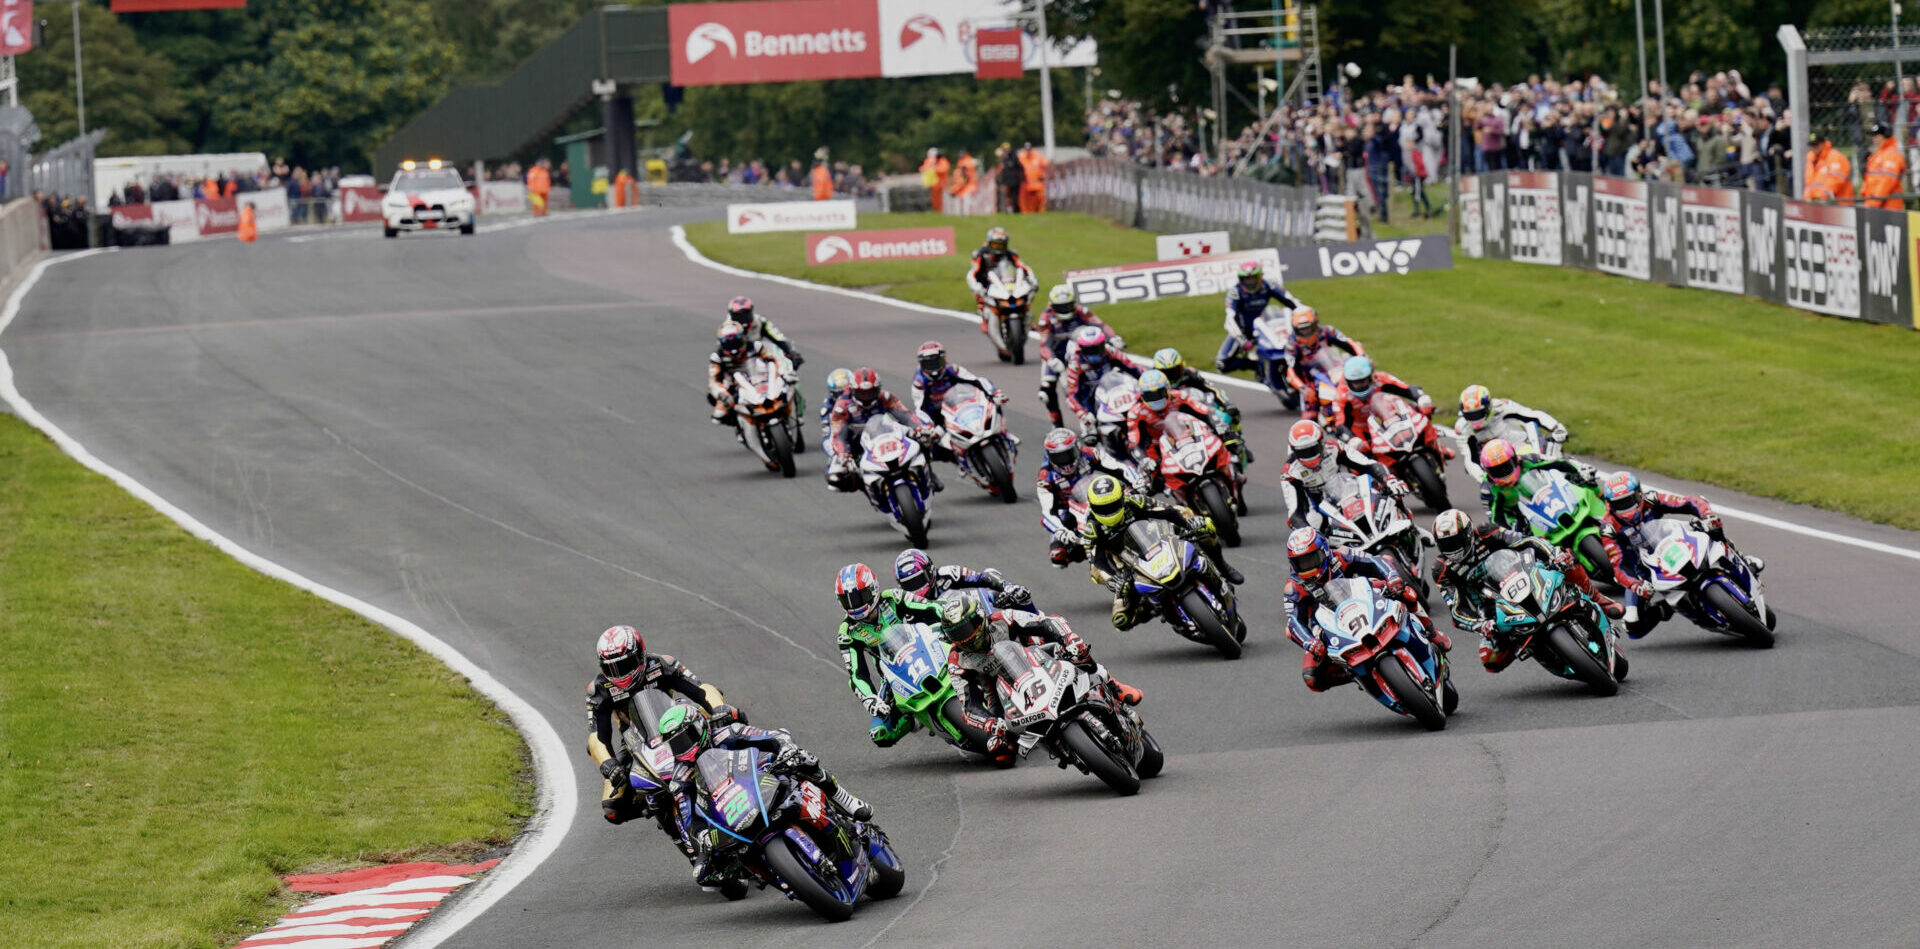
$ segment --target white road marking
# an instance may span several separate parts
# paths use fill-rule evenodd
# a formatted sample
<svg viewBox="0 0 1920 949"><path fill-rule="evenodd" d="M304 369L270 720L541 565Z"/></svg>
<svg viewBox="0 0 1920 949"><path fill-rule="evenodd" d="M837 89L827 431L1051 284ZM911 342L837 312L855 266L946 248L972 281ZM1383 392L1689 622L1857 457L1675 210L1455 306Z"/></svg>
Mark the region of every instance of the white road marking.
<svg viewBox="0 0 1920 949"><path fill-rule="evenodd" d="M575 817L580 790L565 747L556 730L532 705L453 647L411 621L311 579L254 552L213 529L119 469L106 463L41 413L18 391L9 360L0 348L0 396L18 416L50 437L61 449L88 468L102 474L197 537L208 542L250 568L346 608L402 636L468 679L473 688L503 709L529 744L538 790L537 811L517 844L498 866L481 878L449 912L428 917L410 933L409 949L434 949L511 892L556 851ZM72 253L39 261L13 291L0 311L0 335L15 320L24 300L48 267L114 251L110 248ZM385 941L347 940L319 940L305 949L352 949Z"/></svg>
<svg viewBox="0 0 1920 949"><path fill-rule="evenodd" d="M920 313L964 320L977 325L980 319L973 314L904 301L872 293L827 285L780 275L757 272L717 262L705 256L688 241L683 226L676 225L671 228L671 239L690 261L717 271L741 277L768 281L797 288L830 293ZM1920 561L1920 551L1824 530L1716 504L1713 511L1725 517L1749 522L1787 532L1866 550ZM1207 372L1203 376L1214 382L1252 391L1267 392L1266 386L1250 380Z"/></svg>

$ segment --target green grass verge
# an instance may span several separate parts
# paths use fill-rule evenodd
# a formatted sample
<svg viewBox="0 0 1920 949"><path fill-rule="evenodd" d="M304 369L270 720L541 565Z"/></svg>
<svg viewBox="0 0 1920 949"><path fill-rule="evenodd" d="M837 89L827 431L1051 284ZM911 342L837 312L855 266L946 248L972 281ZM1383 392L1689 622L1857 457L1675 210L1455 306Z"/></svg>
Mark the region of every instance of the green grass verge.
<svg viewBox="0 0 1920 949"><path fill-rule="evenodd" d="M210 947L232 944L284 911L277 874L421 854L459 856L507 841L530 812L532 794L522 742L501 714L440 662L357 615L245 568L62 454L52 443L13 416L0 414L0 841L0 947Z"/></svg>
<svg viewBox="0 0 1920 949"><path fill-rule="evenodd" d="M1920 530L1920 332L1816 316L1731 295L1662 286L1583 271L1461 258L1452 271L1302 282L1292 288L1329 322L1364 341L1380 366L1431 390L1444 407L1472 382L1555 414L1572 428L1574 450L1679 476ZM883 262L807 267L802 234L727 235L721 221L689 225L689 237L706 255L736 266L877 291L918 302L970 311L971 299L960 278L963 260ZM1152 259L1152 235L1078 214L960 221L963 248L991 223L1004 224L1045 285L1066 269ZM1123 304L1100 308L1137 353L1176 345L1197 365L1209 362L1221 339L1221 302L1216 296ZM862 225L871 228L953 224L937 215L867 215Z"/></svg>

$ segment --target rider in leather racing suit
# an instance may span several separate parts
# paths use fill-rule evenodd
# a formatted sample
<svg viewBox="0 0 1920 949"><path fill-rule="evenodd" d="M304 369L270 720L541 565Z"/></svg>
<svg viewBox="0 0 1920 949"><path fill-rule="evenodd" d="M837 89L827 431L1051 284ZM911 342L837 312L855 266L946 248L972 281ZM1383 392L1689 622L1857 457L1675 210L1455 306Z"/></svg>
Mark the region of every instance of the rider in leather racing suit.
<svg viewBox="0 0 1920 949"><path fill-rule="evenodd" d="M851 491L859 478L854 470L856 439L869 421L882 414L887 414L930 442L937 439L937 430L921 423L914 411L895 395L881 387L877 372L867 366L854 371L852 391L836 403L830 418L833 461L826 472L828 483L837 490ZM944 490L937 474L932 474L934 491Z"/></svg>
<svg viewBox="0 0 1920 949"><path fill-rule="evenodd" d="M1435 517L1434 527L1437 549L1432 575L1450 609L1455 627L1480 635L1479 657L1487 671L1497 673L1512 663L1515 653L1499 648L1492 635L1494 631L1493 611L1480 590L1485 581L1484 562L1493 552L1529 547L1598 605L1607 617L1617 619L1624 613L1620 605L1595 590L1588 575L1571 552L1536 537L1493 524L1475 525L1467 514L1452 508Z"/></svg>
<svg viewBox="0 0 1920 949"><path fill-rule="evenodd" d="M1450 651L1451 639L1433 626L1417 593L1390 561L1353 550L1331 549L1317 529L1302 526L1291 533L1288 542L1290 573L1284 593L1288 618L1287 635L1304 650L1301 675L1309 690L1319 692L1352 681L1351 673L1337 661L1328 661L1325 642L1320 638L1312 615L1316 606L1335 606L1321 597L1328 582L1338 579L1362 578L1375 581L1384 596L1401 600L1409 611L1423 620L1433 644L1443 652Z"/></svg>
<svg viewBox="0 0 1920 949"><path fill-rule="evenodd" d="M1369 400L1377 391L1393 394L1415 403L1417 411L1430 418L1434 410L1432 399L1418 386L1409 384L1386 372L1374 370L1370 358L1356 355L1345 363L1342 377L1327 408L1329 415L1329 427L1346 431L1361 440L1364 445L1371 445ZM1437 430L1431 424L1426 428L1425 443L1438 449L1447 457L1452 457L1452 449L1439 445Z"/></svg>
<svg viewBox="0 0 1920 949"><path fill-rule="evenodd" d="M1338 470L1357 476L1368 476L1396 497L1408 494L1408 487L1362 449L1356 438L1337 445L1327 439L1319 423L1303 419L1294 423L1289 434L1289 455L1283 481L1291 529L1312 526L1312 515Z"/></svg>
<svg viewBox="0 0 1920 949"><path fill-rule="evenodd" d="M845 368L836 368L827 376L827 392L818 409L820 429L819 441L822 451L831 459L832 455L831 434L831 416L838 402L849 394L852 386L852 371Z"/></svg>
<svg viewBox="0 0 1920 949"><path fill-rule="evenodd" d="M896 578L900 589L927 600L936 600L955 590L978 589L991 591L994 604L1018 607L1031 607L1031 594L1023 586L1006 581L1000 571L992 567L977 571L963 566L952 564L935 567L926 552L918 548L907 548L897 556L894 565Z"/></svg>
<svg viewBox="0 0 1920 949"><path fill-rule="evenodd" d="M1201 372L1188 365L1179 351L1171 346L1156 351L1152 359L1153 367L1166 375L1172 388L1194 390L1203 394L1226 415L1231 433L1230 447L1239 455L1241 469L1253 463L1254 456L1242 433L1241 411L1226 394L1223 388L1208 381Z"/></svg>
<svg viewBox="0 0 1920 949"><path fill-rule="evenodd" d="M992 332L989 301L990 286L989 275L1003 262L1009 262L1024 275L1029 284L1037 287L1038 282L1033 272L1010 247L1008 233L1003 227L995 226L989 229L984 243L973 251L966 277L969 288L974 294L980 315L982 332L991 336Z"/></svg>
<svg viewBox="0 0 1920 949"><path fill-rule="evenodd" d="M1477 458L1484 441L1482 433L1493 422L1508 420L1535 424L1545 439L1551 443L1563 445L1569 436L1565 426L1547 413L1530 408L1512 399L1494 398L1484 385L1470 385L1463 390L1460 397L1459 414L1452 428L1466 446L1469 458Z"/></svg>
<svg viewBox="0 0 1920 949"><path fill-rule="evenodd" d="M1146 617L1136 616L1140 603L1129 571L1117 556L1127 545L1127 527L1136 519L1160 520L1174 525L1178 535L1199 547L1226 582L1240 586L1246 579L1225 561L1220 542L1209 520L1181 505L1157 503L1127 490L1116 477L1101 474L1088 486L1089 516L1080 526L1080 545L1089 551L1091 579L1106 586L1113 595L1112 622L1117 630L1126 631Z"/></svg>
<svg viewBox="0 0 1920 949"><path fill-rule="evenodd" d="M744 296L737 296L730 301L728 307L728 319L741 325L748 341L770 343L779 349L791 362L797 370L805 361L785 335L757 312L752 301Z"/></svg>
<svg viewBox="0 0 1920 949"><path fill-rule="evenodd" d="M1521 531L1529 530L1521 505L1518 483L1525 471L1548 470L1560 472L1576 485L1597 490L1599 486L1598 473L1590 466L1571 459L1548 460L1532 454L1520 455L1509 441L1499 438L1488 440L1481 450L1477 461L1487 478L1481 485L1481 496L1489 511L1490 521L1495 524Z"/></svg>
<svg viewBox="0 0 1920 949"><path fill-rule="evenodd" d="M1083 432L1092 430L1095 424L1095 387L1107 371L1115 371L1139 378L1141 370L1117 343L1115 338L1100 327L1083 327L1075 333L1069 352L1067 367L1060 386L1067 393L1068 407L1078 417Z"/></svg>
<svg viewBox="0 0 1920 949"><path fill-rule="evenodd" d="M918 366L912 381L912 404L929 417L935 426L941 426L944 421L943 399L948 392L958 385L969 385L978 389L998 405L1004 405L1007 400L1006 394L993 385L991 381L949 361L944 346L936 341L928 341L920 346L916 355Z"/></svg>
<svg viewBox="0 0 1920 949"><path fill-rule="evenodd" d="M1288 309L1300 307L1301 303L1276 282L1265 279L1262 266L1256 260L1238 264L1236 283L1226 291L1224 325L1226 336L1216 356L1215 369L1222 373L1258 367L1251 354L1254 348L1254 324L1266 311L1270 303L1276 302Z"/></svg>
<svg viewBox="0 0 1920 949"><path fill-rule="evenodd" d="M1047 411L1051 424L1058 427L1062 422L1057 384L1066 367L1073 334L1083 326L1097 326L1107 331L1117 346L1123 347L1122 341L1103 320L1087 308L1079 304L1076 291L1069 284L1058 284L1049 291L1049 306L1035 317L1034 327L1043 334L1042 348L1044 352L1039 396Z"/></svg>
<svg viewBox="0 0 1920 949"><path fill-rule="evenodd" d="M1320 404L1319 389L1310 365L1321 349L1327 347L1343 350L1352 358L1366 355L1363 346L1334 327L1321 325L1316 310L1310 307L1301 307L1290 313L1290 333L1282 350L1288 384L1298 393L1300 408L1305 418L1316 421L1325 410Z"/></svg>
<svg viewBox="0 0 1920 949"><path fill-rule="evenodd" d="M793 366L779 350L771 344L749 342L739 324L730 321L722 324L717 334L716 350L709 356L709 373L708 400L713 409L711 421L717 425L725 425L735 428L736 436L744 440L734 411L736 398L734 374L747 366L750 361L761 360L771 364L772 370L782 374L790 386L798 381Z"/></svg>
<svg viewBox="0 0 1920 949"><path fill-rule="evenodd" d="M1092 438L1083 438L1064 428L1057 428L1048 433L1044 443L1045 459L1037 474L1036 495L1042 510L1042 526L1050 533L1049 562L1062 569L1085 553L1079 542L1079 526L1067 523L1073 487L1084 478L1100 473L1112 475L1130 490L1144 495L1149 489L1148 481L1133 464L1114 455Z"/></svg>
<svg viewBox="0 0 1920 949"><path fill-rule="evenodd" d="M1615 472L1606 478L1599 491L1608 505L1607 528L1601 535L1601 542L1614 569L1616 578L1628 592L1627 602L1635 606L1652 594L1646 566L1640 556L1640 532L1649 520L1672 515L1684 515L1698 520L1709 535L1724 542L1724 526L1705 498L1643 488L1632 472ZM1756 574L1764 570L1764 560L1750 555L1742 555L1750 570ZM1630 638L1642 638L1652 627L1633 624L1629 628Z"/></svg>
<svg viewBox="0 0 1920 949"><path fill-rule="evenodd" d="M878 657L874 654L887 628L904 622L925 623L939 628L942 622L937 603L902 590L880 590L872 570L864 562L843 566L837 578L836 593L847 616L838 628L836 640L850 679L850 687L870 715L870 738L879 747L889 747L912 730L913 720L893 708Z"/></svg>
<svg viewBox="0 0 1920 949"><path fill-rule="evenodd" d="M705 889L725 883L728 868L711 866L718 832L710 827L693 830L694 803L710 796L710 790L703 785L697 763L700 753L711 748L734 750L756 749L776 756L772 768L816 784L839 813L858 822L872 819L870 806L846 790L815 756L799 747L785 729L765 730L717 716L711 724L704 715L677 705L663 715L657 729L674 755L674 771L667 785L675 803L675 813L683 838L694 841L693 873L696 884Z"/></svg>
<svg viewBox="0 0 1920 949"><path fill-rule="evenodd" d="M632 626L614 626L602 632L596 645L600 670L589 683L586 701L588 725L587 751L604 779L601 800L603 816L612 825L650 816L656 818L665 833L692 856L669 813L647 814L647 801L635 795L628 777L637 749L623 747L622 730L635 723L634 696L642 690L654 689L684 697L709 711L724 700L718 689L703 683L670 655L645 653L643 638Z"/></svg>
<svg viewBox="0 0 1920 949"><path fill-rule="evenodd" d="M1127 705L1137 705L1143 693L1114 679L1091 656L1090 648L1060 616L1015 609L998 609L984 614L972 600L951 597L941 601L942 618L951 647L947 663L963 696L963 718L967 724L987 733L986 753L998 759L1013 750L1007 738L1009 724L995 684L1003 670L991 651L997 642L1012 641L1030 645L1049 643L1059 646L1061 658L1106 681L1119 701Z"/></svg>
<svg viewBox="0 0 1920 949"><path fill-rule="evenodd" d="M1158 477L1163 460L1160 453L1160 440L1169 417L1177 411L1199 420L1221 438L1228 453L1237 459L1231 426L1225 413L1171 386L1165 374L1159 370L1149 370L1141 376L1139 399L1130 410L1126 422L1127 441L1134 458L1150 476ZM1237 484L1244 484L1245 478L1238 465L1229 466L1229 473Z"/></svg>

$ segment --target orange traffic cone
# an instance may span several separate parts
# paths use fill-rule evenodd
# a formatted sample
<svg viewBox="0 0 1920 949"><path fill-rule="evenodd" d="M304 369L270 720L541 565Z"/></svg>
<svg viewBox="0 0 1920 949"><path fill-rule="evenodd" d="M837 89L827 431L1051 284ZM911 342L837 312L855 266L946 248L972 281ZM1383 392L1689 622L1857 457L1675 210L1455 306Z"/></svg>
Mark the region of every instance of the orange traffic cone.
<svg viewBox="0 0 1920 949"><path fill-rule="evenodd" d="M240 217L238 231L238 237L241 242L252 243L257 240L257 228L254 207L250 204L242 204L239 211Z"/></svg>

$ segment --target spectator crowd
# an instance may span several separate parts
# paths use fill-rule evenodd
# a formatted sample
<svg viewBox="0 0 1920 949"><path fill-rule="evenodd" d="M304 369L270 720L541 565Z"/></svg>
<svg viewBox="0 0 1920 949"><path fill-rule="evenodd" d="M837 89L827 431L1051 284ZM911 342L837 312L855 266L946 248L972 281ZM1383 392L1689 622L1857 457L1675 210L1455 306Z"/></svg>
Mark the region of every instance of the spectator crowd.
<svg viewBox="0 0 1920 949"><path fill-rule="evenodd" d="M109 206L131 205L173 200L230 198L238 194L283 189L287 195L292 223L327 223L330 205L340 186L341 171L338 166L308 170L300 166L289 166L283 158L278 158L251 173L221 173L205 177L176 173L156 175L144 184L137 180L129 182L109 198Z"/></svg>

